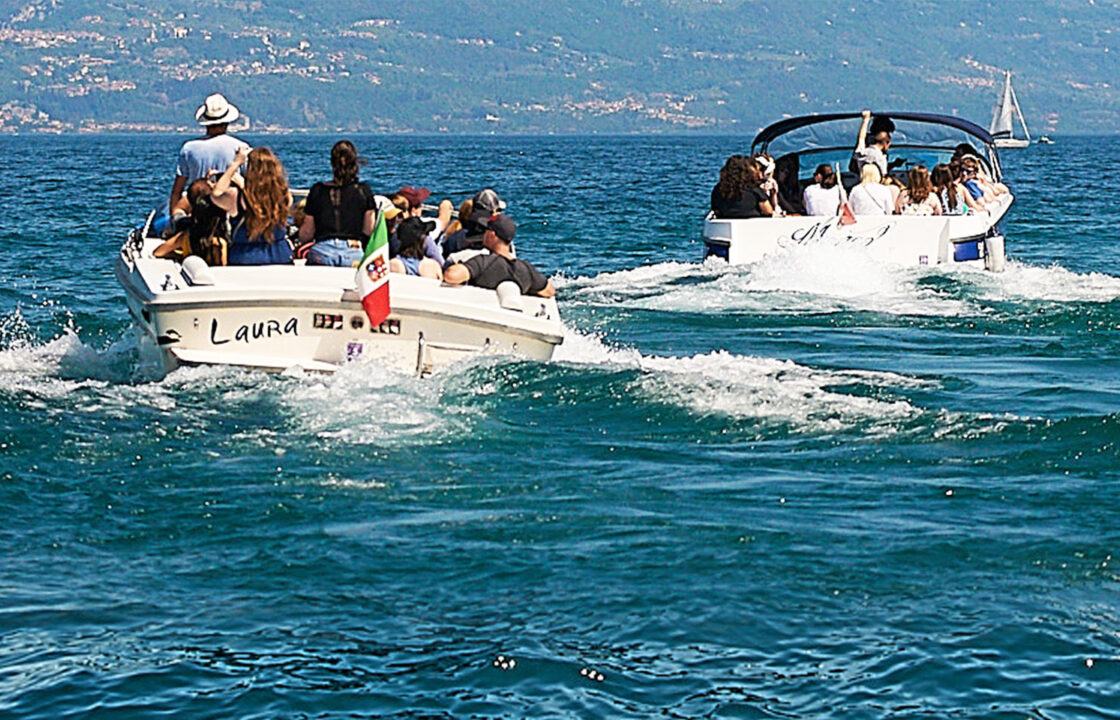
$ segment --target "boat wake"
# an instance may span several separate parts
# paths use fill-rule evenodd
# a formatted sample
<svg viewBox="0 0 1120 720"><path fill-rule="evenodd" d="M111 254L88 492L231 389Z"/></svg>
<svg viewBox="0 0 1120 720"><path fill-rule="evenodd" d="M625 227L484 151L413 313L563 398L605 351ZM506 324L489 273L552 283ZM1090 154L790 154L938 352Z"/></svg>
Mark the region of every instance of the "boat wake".
<svg viewBox="0 0 1120 720"><path fill-rule="evenodd" d="M793 315L868 312L891 316L967 317L984 315L993 302L1023 303L1032 312L1034 302L1099 303L1120 299L1120 278L1098 273L1080 274L1058 266L1037 267L1010 260L1004 273L946 266L923 268L887 266L856 249L832 247L815 248L795 247L751 265L734 267L714 258L699 264L670 262L585 277L559 280L567 304L616 307L674 313L740 313Z"/></svg>
<svg viewBox="0 0 1120 720"><path fill-rule="evenodd" d="M600 336L570 329L551 363L495 357L465 359L424 379L396 373L367 362L350 363L331 376L292 370L277 375L228 367L181 368L158 380L148 376L131 332L102 350L89 346L72 329L49 341L31 341L31 330L11 331L20 322L9 316L5 345L0 347L0 402L18 401L27 413L118 421L123 432L147 433L153 424L222 434L230 451L279 453L313 442L318 449L420 447L504 432L500 425L527 417L546 417L540 424L602 422L606 436L625 426L638 433L658 428L692 437L731 441L844 436L854 438L976 437L1021 419L927 408L921 401L941 389L942 380L888 372L813 367L788 360L718 351L679 356L644 354L635 348L612 346ZM620 285L618 272L605 279L571 281L569 292L595 294ZM714 267L673 265L662 269L681 277L720 278L731 274ZM645 271L628 271L637 283Z"/></svg>
<svg viewBox="0 0 1120 720"><path fill-rule="evenodd" d="M749 418L795 424L805 431L824 432L844 429L846 419L862 420L873 419L889 421L916 415L919 411L903 399L884 400L838 391L838 387L862 385L867 387L903 389L932 386L930 381L884 372L852 370L819 370L787 360L737 355L724 351L681 357L648 356L631 349L610 347L599 337L570 332L565 343L555 357L555 361L635 373L631 388L653 402L683 408L698 416L719 416L735 419Z"/></svg>

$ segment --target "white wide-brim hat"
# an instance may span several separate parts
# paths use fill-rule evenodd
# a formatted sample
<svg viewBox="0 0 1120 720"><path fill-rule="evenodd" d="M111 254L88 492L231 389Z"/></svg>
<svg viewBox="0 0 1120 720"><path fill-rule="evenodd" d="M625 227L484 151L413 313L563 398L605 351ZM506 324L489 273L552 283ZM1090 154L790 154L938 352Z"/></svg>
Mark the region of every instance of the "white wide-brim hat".
<svg viewBox="0 0 1120 720"><path fill-rule="evenodd" d="M216 93L207 97L202 105L196 110L196 120L203 126L234 122L239 116L239 111L221 94Z"/></svg>

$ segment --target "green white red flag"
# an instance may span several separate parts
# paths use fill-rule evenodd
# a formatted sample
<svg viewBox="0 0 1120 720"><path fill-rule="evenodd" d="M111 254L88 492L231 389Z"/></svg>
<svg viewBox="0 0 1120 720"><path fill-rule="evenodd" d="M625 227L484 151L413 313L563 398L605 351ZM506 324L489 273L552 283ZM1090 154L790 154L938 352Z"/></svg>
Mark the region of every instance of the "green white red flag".
<svg viewBox="0 0 1120 720"><path fill-rule="evenodd" d="M363 258L358 265L355 281L363 307L372 326L380 325L390 313L389 282L389 256L388 235L384 215L379 212L375 228L367 244Z"/></svg>

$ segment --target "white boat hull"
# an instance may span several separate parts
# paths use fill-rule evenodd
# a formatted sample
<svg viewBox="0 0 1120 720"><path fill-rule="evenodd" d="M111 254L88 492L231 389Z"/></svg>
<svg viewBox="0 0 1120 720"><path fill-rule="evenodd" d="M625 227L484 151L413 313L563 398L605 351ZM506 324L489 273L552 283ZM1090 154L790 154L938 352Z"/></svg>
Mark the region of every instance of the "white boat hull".
<svg viewBox="0 0 1120 720"><path fill-rule="evenodd" d="M1030 146L1032 142L1028 139L1008 138L998 138L992 141L995 147L1002 149L1017 149L1026 148Z"/></svg>
<svg viewBox="0 0 1120 720"><path fill-rule="evenodd" d="M378 326L370 326L354 287L354 269L300 266L213 267L204 272L213 284L194 283L178 262L154 258L127 242L116 262L115 273L126 293L128 306L143 336L154 343L166 372L182 365L213 364L281 371L290 368L329 372L353 361L375 362L400 372L425 374L462 358L481 353L511 354L547 361L564 336L555 299L522 296L520 310L503 307L495 291L481 288L446 286L434 280L404 275L390 276L391 315Z"/></svg>
<svg viewBox="0 0 1120 720"><path fill-rule="evenodd" d="M717 219L709 215L704 224L705 257L714 256L722 258L732 265L748 264L795 247L850 247L867 253L875 259L887 264L914 266L962 263L1000 272L1005 262L1003 237L998 233L997 226L1014 199L1009 193L989 211L970 215L921 217L905 216L857 216L855 224L841 225L838 217L802 216L742 219Z"/></svg>

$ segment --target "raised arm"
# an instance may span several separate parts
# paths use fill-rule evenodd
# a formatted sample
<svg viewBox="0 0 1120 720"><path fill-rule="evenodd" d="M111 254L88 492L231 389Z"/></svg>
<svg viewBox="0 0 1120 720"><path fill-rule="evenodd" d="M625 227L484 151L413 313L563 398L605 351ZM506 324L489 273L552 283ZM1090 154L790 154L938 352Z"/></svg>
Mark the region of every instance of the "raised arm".
<svg viewBox="0 0 1120 720"><path fill-rule="evenodd" d="M234 158L218 180L213 189L211 195L216 205L235 216L237 212L237 189L234 183L234 178L238 173L239 169L247 160L249 152L248 145L240 148Z"/></svg>
<svg viewBox="0 0 1120 720"><path fill-rule="evenodd" d="M863 150L866 146L866 138L871 119L871 111L866 109L861 112L862 120L857 139L856 150Z"/></svg>

